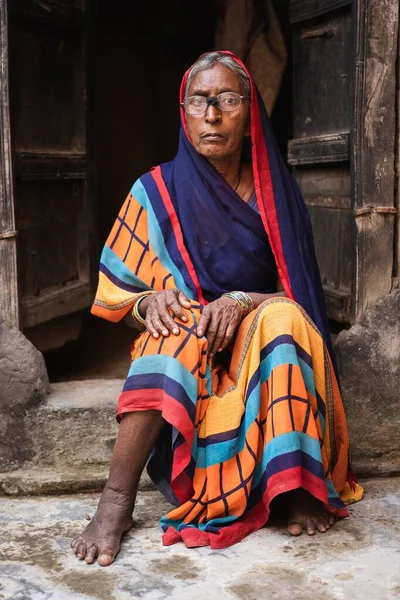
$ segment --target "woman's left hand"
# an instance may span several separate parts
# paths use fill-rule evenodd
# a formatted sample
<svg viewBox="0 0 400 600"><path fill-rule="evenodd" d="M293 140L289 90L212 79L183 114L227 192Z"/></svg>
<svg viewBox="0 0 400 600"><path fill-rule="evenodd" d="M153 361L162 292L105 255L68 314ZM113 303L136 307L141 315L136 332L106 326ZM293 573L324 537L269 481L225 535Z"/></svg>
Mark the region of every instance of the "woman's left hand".
<svg viewBox="0 0 400 600"><path fill-rule="evenodd" d="M234 299L224 296L205 306L202 312L197 329L197 336L205 335L208 341L208 355L211 358L219 351L225 348L230 342L234 335L236 330L242 319L243 315L242 310Z"/></svg>

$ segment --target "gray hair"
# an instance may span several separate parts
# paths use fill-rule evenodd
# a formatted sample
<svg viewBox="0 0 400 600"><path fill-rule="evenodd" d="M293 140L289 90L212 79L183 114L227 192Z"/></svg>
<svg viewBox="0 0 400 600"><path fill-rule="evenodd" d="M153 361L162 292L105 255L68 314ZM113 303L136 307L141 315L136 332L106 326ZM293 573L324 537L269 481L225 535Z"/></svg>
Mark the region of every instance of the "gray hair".
<svg viewBox="0 0 400 600"><path fill-rule="evenodd" d="M191 83L193 79L199 72L213 67L218 64L221 64L225 66L235 73L242 82L244 89L244 95L251 97L250 96L250 80L243 68L234 60L230 56L218 51L214 51L206 54L201 57L194 63L189 72L185 89L185 97L186 97Z"/></svg>

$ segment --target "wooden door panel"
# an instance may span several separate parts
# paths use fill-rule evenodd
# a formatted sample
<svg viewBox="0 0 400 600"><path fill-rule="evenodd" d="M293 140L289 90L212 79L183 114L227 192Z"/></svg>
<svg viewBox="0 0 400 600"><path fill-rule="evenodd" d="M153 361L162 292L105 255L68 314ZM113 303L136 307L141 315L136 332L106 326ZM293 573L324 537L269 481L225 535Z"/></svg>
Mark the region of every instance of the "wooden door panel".
<svg viewBox="0 0 400 600"><path fill-rule="evenodd" d="M86 120L86 41L85 0L68 2L61 0L14 0L9 2L10 88L11 129L14 166L16 227L18 231L18 264L22 320L24 327L31 327L84 308L90 304L92 293L90 273L90 249L92 224L91 199L89 194Z"/></svg>
<svg viewBox="0 0 400 600"><path fill-rule="evenodd" d="M351 102L351 84L353 44L352 39L352 15L350 2L323 0L317 2L292 0L290 13L293 30L294 52L294 93L293 138L289 143L288 161L294 168L295 174L308 206L313 226L315 247L326 298L328 314L333 320L350 323L352 318L353 242L352 191L350 168L352 107Z"/></svg>
<svg viewBox="0 0 400 600"><path fill-rule="evenodd" d="M10 81L12 98L12 129L14 148L19 151L50 152L85 152L85 98L83 44L82 38L74 32L51 28L49 24L21 19L15 19L10 24L9 30L10 48ZM16 120L13 115L19 115Z"/></svg>
<svg viewBox="0 0 400 600"><path fill-rule="evenodd" d="M350 78L352 41L351 36L351 11L344 8L340 12L309 22L302 23L296 28L294 38L294 53L295 59L294 82L295 91L294 98L294 112L293 129L295 138L320 136L325 134L349 131L351 110L350 103Z"/></svg>

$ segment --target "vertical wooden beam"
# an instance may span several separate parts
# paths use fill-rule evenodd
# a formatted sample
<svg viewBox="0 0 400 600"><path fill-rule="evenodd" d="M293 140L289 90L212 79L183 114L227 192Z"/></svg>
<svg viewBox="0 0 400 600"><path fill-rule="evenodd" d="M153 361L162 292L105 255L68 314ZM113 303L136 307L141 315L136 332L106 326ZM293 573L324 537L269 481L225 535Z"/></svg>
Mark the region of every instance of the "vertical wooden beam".
<svg viewBox="0 0 400 600"><path fill-rule="evenodd" d="M357 320L369 305L390 292L392 283L395 215L395 180L394 163L396 127L396 71L399 0L357 0L354 5L356 53L354 91L354 112L352 161L355 228L354 249L355 262L353 296L354 301L353 314Z"/></svg>
<svg viewBox="0 0 400 600"><path fill-rule="evenodd" d="M8 42L7 19L7 2L3 0L0 3L0 316L15 326L19 326L19 311L16 251L16 239L13 194L11 148L8 79Z"/></svg>
<svg viewBox="0 0 400 600"><path fill-rule="evenodd" d="M395 184L395 205L397 212L395 219L394 255L394 263L393 274L396 279L396 285L400 286L400 28L398 34L397 59L396 88L397 88L396 99L396 137L395 160L395 175L396 179Z"/></svg>

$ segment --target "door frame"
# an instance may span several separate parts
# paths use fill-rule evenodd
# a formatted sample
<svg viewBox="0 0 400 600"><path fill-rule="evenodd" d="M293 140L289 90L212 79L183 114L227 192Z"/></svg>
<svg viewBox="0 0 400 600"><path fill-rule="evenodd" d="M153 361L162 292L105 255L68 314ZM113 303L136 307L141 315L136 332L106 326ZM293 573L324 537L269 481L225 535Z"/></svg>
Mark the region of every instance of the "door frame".
<svg viewBox="0 0 400 600"><path fill-rule="evenodd" d="M0 4L0 316L13 326L19 327L20 323L19 308L16 239L17 233L15 229L14 201L11 146L8 75L8 35L7 2L3 1Z"/></svg>
<svg viewBox="0 0 400 600"><path fill-rule="evenodd" d="M353 4L354 44L353 126L351 140L351 165L354 227L353 242L353 259L355 267L353 273L352 312L354 321L358 321L367 308L392 291L395 250L395 228L397 211L395 193L395 154L396 150L397 92L398 24L399 0L386 0L384 10L381 0L355 0Z"/></svg>

